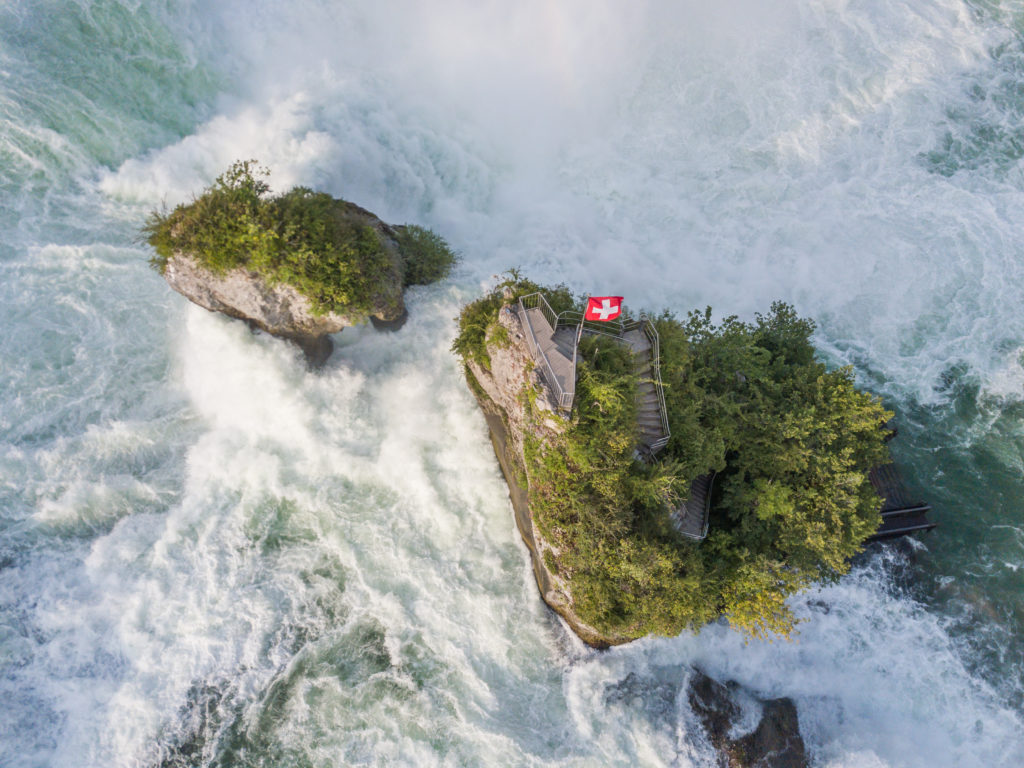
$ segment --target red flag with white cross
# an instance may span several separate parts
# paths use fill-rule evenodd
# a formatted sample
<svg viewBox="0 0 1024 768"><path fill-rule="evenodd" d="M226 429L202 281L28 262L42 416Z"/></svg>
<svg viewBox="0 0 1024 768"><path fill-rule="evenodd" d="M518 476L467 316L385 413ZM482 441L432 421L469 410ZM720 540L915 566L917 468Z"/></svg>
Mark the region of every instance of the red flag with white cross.
<svg viewBox="0 0 1024 768"><path fill-rule="evenodd" d="M607 297L592 297L588 297L588 302L585 314L585 319L593 321L608 321L616 319L620 316L623 298L615 296Z"/></svg>

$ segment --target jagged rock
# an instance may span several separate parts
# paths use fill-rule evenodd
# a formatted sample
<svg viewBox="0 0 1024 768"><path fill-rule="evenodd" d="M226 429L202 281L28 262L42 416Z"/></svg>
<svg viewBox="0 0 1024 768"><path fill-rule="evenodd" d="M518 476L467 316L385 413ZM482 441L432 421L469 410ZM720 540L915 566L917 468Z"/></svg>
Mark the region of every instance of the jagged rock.
<svg viewBox="0 0 1024 768"><path fill-rule="evenodd" d="M739 708L733 701L726 686L698 670L694 670L689 689L689 700L691 707L697 715L704 727L712 744L718 748L726 742L730 729L740 713Z"/></svg>
<svg viewBox="0 0 1024 768"><path fill-rule="evenodd" d="M169 285L191 301L209 310L240 319L273 335L292 341L302 348L310 365L316 368L328 359L334 347L328 335L370 318L390 330L400 327L407 315L403 300L402 257L396 236L396 230L366 210L345 201L337 201L347 218L358 225L370 225L376 232L392 265L373 288L370 312L346 314L337 313L315 314L309 299L286 283L269 284L261 275L243 268L232 269L222 274L212 272L186 253L176 253L168 260L163 274Z"/></svg>
<svg viewBox="0 0 1024 768"><path fill-rule="evenodd" d="M737 738L730 738L730 733L739 720L741 709L735 701L742 689L735 681L724 684L711 678L699 670L694 670L689 687L689 702L705 730L712 746L719 752L721 768L806 768L808 763L794 703L788 698L764 700L745 690L746 696L756 698L762 709L760 721L753 731Z"/></svg>
<svg viewBox="0 0 1024 768"><path fill-rule="evenodd" d="M399 330L404 326L408 319L408 311L404 309L401 315L394 319L387 320L374 316L370 315L370 321L373 327L379 331L387 331L391 332Z"/></svg>
<svg viewBox="0 0 1024 768"><path fill-rule="evenodd" d="M755 731L733 742L734 750L741 758L738 765L762 768L804 768L808 765L803 740L800 734L796 706L788 697L763 701L764 709L761 721Z"/></svg>

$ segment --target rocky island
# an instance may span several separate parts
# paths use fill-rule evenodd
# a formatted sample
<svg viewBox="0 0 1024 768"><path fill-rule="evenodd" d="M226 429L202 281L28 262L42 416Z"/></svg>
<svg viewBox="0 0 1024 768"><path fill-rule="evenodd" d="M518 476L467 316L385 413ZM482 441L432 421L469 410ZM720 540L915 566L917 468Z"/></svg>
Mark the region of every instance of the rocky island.
<svg viewBox="0 0 1024 768"><path fill-rule="evenodd" d="M328 335L369 319L379 328L399 327L406 315L402 292L407 286L430 283L446 277L456 257L441 237L415 225L391 226L358 205L298 186L279 196L270 196L265 172L252 161L235 163L196 199L169 212L153 212L143 233L156 252L151 262L172 288L204 308L243 320L252 326L300 345L313 368L325 362L334 347Z"/></svg>
<svg viewBox="0 0 1024 768"><path fill-rule="evenodd" d="M796 623L785 598L815 582L837 580L879 525L882 501L869 481L869 470L888 461L885 424L891 416L874 396L856 390L851 369L829 370L815 359L810 339L814 325L780 302L748 324L732 316L715 325L709 308L682 321L667 313L644 320L655 332L660 350L657 383L622 336L579 325L571 351L574 389L567 404L547 357L538 358L536 331L526 320L529 297L542 296L551 328L578 317L579 301L564 287L542 287L513 273L492 292L463 308L453 349L464 362L467 382L484 410L543 598L587 644L601 648L653 634L671 636L724 616L733 627L752 636L789 633ZM660 387L671 436L661 445L645 433L642 392ZM684 536L687 502L698 479L715 473L703 530Z"/></svg>

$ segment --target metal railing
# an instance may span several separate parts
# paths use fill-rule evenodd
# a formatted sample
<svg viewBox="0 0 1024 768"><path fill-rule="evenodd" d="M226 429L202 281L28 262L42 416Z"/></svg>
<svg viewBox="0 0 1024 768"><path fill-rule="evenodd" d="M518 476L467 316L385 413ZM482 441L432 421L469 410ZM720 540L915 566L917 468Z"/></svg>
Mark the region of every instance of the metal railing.
<svg viewBox="0 0 1024 768"><path fill-rule="evenodd" d="M659 402L659 411L665 436L650 444L650 451L652 455L666 446L670 438L670 431L662 380L660 370L660 342L658 333L652 322L645 315L641 315L640 322L644 333L648 338L651 344L651 351L652 369L654 373L654 383Z"/></svg>
<svg viewBox="0 0 1024 768"><path fill-rule="evenodd" d="M538 342L532 325L527 314L528 309L538 309L551 326L553 332L558 328L558 317L553 311L544 296L540 292L521 297L518 301L522 323L527 331L527 341L532 353L541 366L541 372L555 396L558 407L566 411L571 410L575 392L576 351L578 344L574 344L571 365L571 375L568 379L569 387L563 387L555 374L550 361Z"/></svg>
<svg viewBox="0 0 1024 768"><path fill-rule="evenodd" d="M584 313L574 310L568 310L559 314L557 318L557 325L577 327L583 331L597 335L604 335L619 339L630 329L622 320L602 321L591 321L585 319Z"/></svg>
<svg viewBox="0 0 1024 768"><path fill-rule="evenodd" d="M642 314L638 320L593 321L586 320L584 314L577 311L566 311L558 315L558 322L563 325L578 324L581 332L611 337L623 342L625 334L631 331L640 330L647 338L651 346L652 382L657 393L659 414L664 435L648 445L648 450L651 456L666 446L670 438L670 430L660 368L660 339L656 329L648 317Z"/></svg>

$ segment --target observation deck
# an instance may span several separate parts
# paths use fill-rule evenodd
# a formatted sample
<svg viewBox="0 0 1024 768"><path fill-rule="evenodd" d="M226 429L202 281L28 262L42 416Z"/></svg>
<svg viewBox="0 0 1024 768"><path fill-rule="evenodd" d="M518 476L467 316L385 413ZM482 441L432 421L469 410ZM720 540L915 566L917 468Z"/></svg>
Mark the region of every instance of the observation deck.
<svg viewBox="0 0 1024 768"><path fill-rule="evenodd" d="M668 443L670 432L660 372L660 354L657 330L647 317L642 315L639 320L598 322L586 320L581 312L569 311L555 314L542 293L534 293L519 299L517 314L524 329L531 352L560 410L567 413L571 411L575 393L576 365L579 340L586 334L607 336L626 346L631 350L638 381L636 396L638 412L638 454L649 460Z"/></svg>

